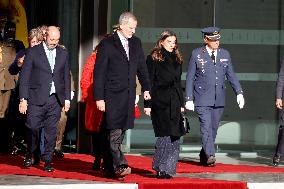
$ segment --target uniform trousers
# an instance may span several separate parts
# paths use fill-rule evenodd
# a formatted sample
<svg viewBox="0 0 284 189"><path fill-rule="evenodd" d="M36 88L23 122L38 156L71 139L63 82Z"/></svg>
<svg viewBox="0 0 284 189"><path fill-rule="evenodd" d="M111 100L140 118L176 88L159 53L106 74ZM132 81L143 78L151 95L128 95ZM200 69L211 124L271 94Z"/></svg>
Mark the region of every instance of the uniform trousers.
<svg viewBox="0 0 284 189"><path fill-rule="evenodd" d="M202 145L201 156L204 151L207 159L210 156L215 156L215 141L220 120L222 116L224 110L224 106L219 107L209 106L199 106L195 107L197 113L199 117L200 125L200 131L201 135Z"/></svg>
<svg viewBox="0 0 284 189"><path fill-rule="evenodd" d="M28 107L27 120L26 124L27 128L27 138L26 136L27 143L28 153L35 153L39 148L40 130L43 126L44 130L44 151L42 157L44 161L51 161L55 146L57 135L57 124L60 117L61 107L57 98L56 93L50 96L45 104L40 106L38 105L29 104Z"/></svg>
<svg viewBox="0 0 284 189"><path fill-rule="evenodd" d="M172 176L176 174L176 165L178 161L179 157L180 147L180 137L164 136L166 137L158 137L156 141L155 148L155 152L153 157L152 168L157 171L164 171L168 174Z"/></svg>
<svg viewBox="0 0 284 189"><path fill-rule="evenodd" d="M6 112L8 108L9 103L11 94L11 90L0 90L0 118L4 118L6 114Z"/></svg>

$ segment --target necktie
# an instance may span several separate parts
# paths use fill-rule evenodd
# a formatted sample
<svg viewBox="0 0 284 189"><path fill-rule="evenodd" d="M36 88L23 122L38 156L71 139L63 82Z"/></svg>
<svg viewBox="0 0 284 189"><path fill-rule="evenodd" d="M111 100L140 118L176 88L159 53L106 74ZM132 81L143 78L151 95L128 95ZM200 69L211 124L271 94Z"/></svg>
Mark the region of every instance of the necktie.
<svg viewBox="0 0 284 189"><path fill-rule="evenodd" d="M53 50L49 50L48 53L48 59L52 72L53 72L54 67L54 63Z"/></svg>
<svg viewBox="0 0 284 189"><path fill-rule="evenodd" d="M52 71L52 73L54 69L55 59L53 55L53 50L49 50L48 53L48 60ZM56 92L55 89L54 81L53 80L51 84L50 95Z"/></svg>
<svg viewBox="0 0 284 189"><path fill-rule="evenodd" d="M124 38L126 39L123 39L124 43L123 46L125 50L128 60L129 60L129 50L128 39Z"/></svg>
<svg viewBox="0 0 284 189"><path fill-rule="evenodd" d="M215 57L214 52L213 50L211 56L213 62L214 62L215 65Z"/></svg>

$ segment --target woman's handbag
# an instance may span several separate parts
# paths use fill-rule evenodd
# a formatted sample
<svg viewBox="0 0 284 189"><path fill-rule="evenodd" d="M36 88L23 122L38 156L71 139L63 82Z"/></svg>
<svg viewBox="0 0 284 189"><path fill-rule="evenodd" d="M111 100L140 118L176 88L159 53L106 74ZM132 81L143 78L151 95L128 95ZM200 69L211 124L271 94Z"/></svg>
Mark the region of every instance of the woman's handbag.
<svg viewBox="0 0 284 189"><path fill-rule="evenodd" d="M135 104L135 117L136 119L140 117L141 115L140 110L138 104Z"/></svg>
<svg viewBox="0 0 284 189"><path fill-rule="evenodd" d="M183 111L181 114L181 119L180 124L182 132L185 136L186 133L189 133L190 129L190 127L188 119Z"/></svg>

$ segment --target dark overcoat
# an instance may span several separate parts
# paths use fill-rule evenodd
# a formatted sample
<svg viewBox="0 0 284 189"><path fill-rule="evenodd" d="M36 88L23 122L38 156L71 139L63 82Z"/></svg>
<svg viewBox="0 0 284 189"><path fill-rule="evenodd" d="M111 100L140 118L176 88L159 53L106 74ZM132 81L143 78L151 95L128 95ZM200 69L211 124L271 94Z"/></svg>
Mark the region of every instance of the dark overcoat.
<svg viewBox="0 0 284 189"><path fill-rule="evenodd" d="M94 97L95 101L104 100L106 104L106 129L122 129L124 130L133 128L134 124L134 110L136 91L136 75L137 75L142 87L142 91L149 91L149 78L143 50L142 48L140 39L134 36L129 39L129 61L128 58L116 31L113 35L102 40L99 46L96 59L96 63L94 69Z"/></svg>
<svg viewBox="0 0 284 189"><path fill-rule="evenodd" d="M147 64L149 72L151 84L151 95L152 99L144 104L147 107L151 107L151 117L155 135L156 137L171 136L182 136L182 133L180 125L181 107L184 107L184 101L183 94L181 86L182 65L177 62L175 53L171 53L162 48L162 53L164 57L164 61L154 61L150 55L147 58Z"/></svg>

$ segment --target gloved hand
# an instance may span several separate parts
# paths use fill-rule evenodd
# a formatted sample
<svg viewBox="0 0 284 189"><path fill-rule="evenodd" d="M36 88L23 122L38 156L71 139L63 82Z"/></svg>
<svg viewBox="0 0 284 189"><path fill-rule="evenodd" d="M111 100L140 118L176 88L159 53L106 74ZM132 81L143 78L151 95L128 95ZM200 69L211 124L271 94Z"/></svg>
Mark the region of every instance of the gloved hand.
<svg viewBox="0 0 284 189"><path fill-rule="evenodd" d="M241 110L244 106L245 102L244 98L242 94L238 94L237 97L237 102L239 106L239 107Z"/></svg>
<svg viewBox="0 0 284 189"><path fill-rule="evenodd" d="M187 101L185 105L185 108L191 111L194 111L194 105L193 101Z"/></svg>
<svg viewBox="0 0 284 189"><path fill-rule="evenodd" d="M139 100L139 95L136 95L135 102L135 104L138 104Z"/></svg>
<svg viewBox="0 0 284 189"><path fill-rule="evenodd" d="M74 91L71 91L71 101L73 99L74 95Z"/></svg>

